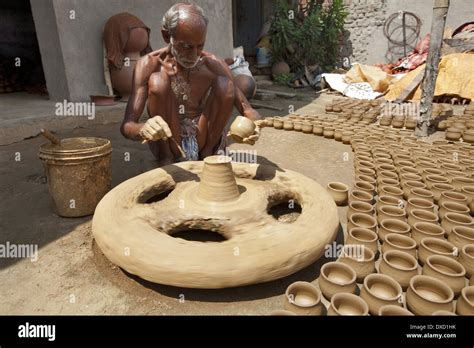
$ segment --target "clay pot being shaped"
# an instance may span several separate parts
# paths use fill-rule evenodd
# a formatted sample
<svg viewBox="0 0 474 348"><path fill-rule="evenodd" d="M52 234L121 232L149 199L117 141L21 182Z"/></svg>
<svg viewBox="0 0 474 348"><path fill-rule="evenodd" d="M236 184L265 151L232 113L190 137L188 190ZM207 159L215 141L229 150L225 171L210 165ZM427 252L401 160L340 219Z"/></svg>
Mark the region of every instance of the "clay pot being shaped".
<svg viewBox="0 0 474 348"><path fill-rule="evenodd" d="M349 202L349 206L347 214L348 221L350 218L353 214L358 213L367 214L372 216L375 214L374 207L370 204L365 202L359 201L354 201L350 203Z"/></svg>
<svg viewBox="0 0 474 348"><path fill-rule="evenodd" d="M440 255L448 257L455 259L459 252L457 248L451 243L444 239L432 238L428 237L421 240L418 250L418 261L420 265L424 265L428 257L432 255Z"/></svg>
<svg viewBox="0 0 474 348"><path fill-rule="evenodd" d="M335 294L342 293L355 293L357 289L356 278L356 273L349 265L339 262L330 262L325 264L321 267L320 274L318 281L320 290L326 299L330 300Z"/></svg>
<svg viewBox="0 0 474 348"><path fill-rule="evenodd" d="M452 232L448 237L448 241L455 245L460 251L464 245L470 244L474 244L474 227L459 226L455 226L452 231Z"/></svg>
<svg viewBox="0 0 474 348"><path fill-rule="evenodd" d="M434 213L435 206L433 202L420 198L409 198L407 202L407 204L406 208L407 214L410 214L415 209L428 211L429 212Z"/></svg>
<svg viewBox="0 0 474 348"><path fill-rule="evenodd" d="M378 235L381 241L385 242L386 236L393 233L401 235L410 236L411 227L405 222L397 219L384 219L380 221L380 226L378 231Z"/></svg>
<svg viewBox="0 0 474 348"><path fill-rule="evenodd" d="M468 245L464 245L460 252L459 261L462 264L466 270L467 274L471 279L471 284L474 277L474 244L466 244Z"/></svg>
<svg viewBox="0 0 474 348"><path fill-rule="evenodd" d="M433 184L430 190L432 192L434 199L435 202L438 202L441 197L441 193L447 191L453 191L455 190L454 186L453 186L449 184Z"/></svg>
<svg viewBox="0 0 474 348"><path fill-rule="evenodd" d="M394 233L390 233L385 236L385 240L382 245L381 250L382 254L392 250L396 250L407 253L412 256L416 259L417 257L417 245L415 241L411 238L405 235L398 234Z"/></svg>
<svg viewBox="0 0 474 348"><path fill-rule="evenodd" d="M378 315L381 316L414 316L414 314L402 307L394 305L387 305L380 307L380 309Z"/></svg>
<svg viewBox="0 0 474 348"><path fill-rule="evenodd" d="M371 250L376 255L378 251L378 237L376 233L369 229L363 228L353 228L348 230L348 234L346 239L345 244L363 245Z"/></svg>
<svg viewBox="0 0 474 348"><path fill-rule="evenodd" d="M353 294L343 293L338 293L331 298L331 302L328 311L328 316L367 316L369 311L367 303L361 298Z"/></svg>
<svg viewBox="0 0 474 348"><path fill-rule="evenodd" d="M377 216L377 220L380 225L382 221L389 219L393 219L398 220L404 222L406 222L406 216L405 209L399 207L391 206L381 206L377 211L378 215Z"/></svg>
<svg viewBox="0 0 474 348"><path fill-rule="evenodd" d="M379 273L384 274L390 276L401 285L402 289L404 290L408 287L410 279L414 276L419 274L418 269L418 264L416 259L412 256L404 252L396 250L392 250L382 254L382 260L379 266Z"/></svg>
<svg viewBox="0 0 474 348"><path fill-rule="evenodd" d="M365 300L369 307L369 311L371 315L376 315L379 313L381 306L390 305L402 306L402 288L392 277L382 274L369 274L364 280L363 287L361 288L360 297Z"/></svg>
<svg viewBox="0 0 474 348"><path fill-rule="evenodd" d="M439 203L439 206L438 215L441 221L442 220L444 219L446 213L457 213L463 215L469 216L470 210L467 206L462 204L451 201L446 201Z"/></svg>
<svg viewBox="0 0 474 348"><path fill-rule="evenodd" d="M446 214L445 212L444 218L441 222L441 226L445 229L446 234L449 236L449 235L452 231L452 230L455 226L459 226L472 227L473 225L473 219L469 216L468 216L461 214L451 212L447 212Z"/></svg>
<svg viewBox="0 0 474 348"><path fill-rule="evenodd" d="M432 223L422 222L418 222L413 225L411 232L411 236L415 241L418 246L421 242L424 238L431 238L444 239L445 231L440 225Z"/></svg>
<svg viewBox="0 0 474 348"><path fill-rule="evenodd" d="M324 305L321 302L321 293L315 286L307 282L298 281L290 285L285 292L285 300L284 307L285 309L298 315L323 315L325 311Z"/></svg>
<svg viewBox="0 0 474 348"><path fill-rule="evenodd" d="M373 196L367 192L359 190L351 190L349 194L349 199L348 197L349 203L357 201L361 201L370 204L372 204L373 200Z"/></svg>
<svg viewBox="0 0 474 348"><path fill-rule="evenodd" d="M454 294L451 288L438 279L424 275L417 275L412 278L409 285L406 296L407 305L408 309L416 315L432 315L434 312L442 310L452 312L454 311L453 298L454 300Z"/></svg>
<svg viewBox="0 0 474 348"><path fill-rule="evenodd" d="M355 271L357 280L359 282L363 280L364 278L375 270L375 254L368 248L362 245L349 245L344 245L338 262L341 262L351 267Z"/></svg>
<svg viewBox="0 0 474 348"><path fill-rule="evenodd" d="M412 227L413 227L415 223L420 222L435 223L434 224L438 223L438 216L435 214L431 212L424 210L417 209L413 209L408 216L408 224Z"/></svg>
<svg viewBox="0 0 474 348"><path fill-rule="evenodd" d="M230 127L230 135L236 142L241 143L243 139L247 138L253 134L255 130L256 126L254 122L248 118L241 116L237 116L233 122Z"/></svg>
<svg viewBox="0 0 474 348"><path fill-rule="evenodd" d="M423 267L422 274L436 278L440 280L445 284L449 286L453 291L455 296L457 296L465 285L465 279L466 271L464 267L457 261L449 257L444 256L440 255L431 255L427 258Z"/></svg>
<svg viewBox="0 0 474 348"><path fill-rule="evenodd" d="M457 302L456 308L456 312L458 315L467 316L474 316L474 286L469 286L464 288L463 288Z"/></svg>
<svg viewBox="0 0 474 348"><path fill-rule="evenodd" d="M332 182L327 185L327 190L334 200L336 204L336 205L341 206L347 205L348 199L348 194L349 188L346 184L338 182Z"/></svg>
<svg viewBox="0 0 474 348"><path fill-rule="evenodd" d="M356 214L351 215L348 221L347 225L347 229L348 231L352 229L357 227L361 228L365 228L374 231L372 232L376 232L377 224L375 218L367 214L356 213Z"/></svg>

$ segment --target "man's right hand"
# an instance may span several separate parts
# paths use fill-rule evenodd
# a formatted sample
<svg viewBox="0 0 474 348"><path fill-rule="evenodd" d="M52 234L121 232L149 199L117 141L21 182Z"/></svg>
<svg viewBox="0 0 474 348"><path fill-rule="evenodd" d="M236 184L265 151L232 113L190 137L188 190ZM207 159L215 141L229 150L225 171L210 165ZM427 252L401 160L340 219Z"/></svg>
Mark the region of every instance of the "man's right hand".
<svg viewBox="0 0 474 348"><path fill-rule="evenodd" d="M168 125L161 116L155 116L152 118L148 119L139 132L140 136L147 141L158 141L156 140L171 138L172 134L170 129Z"/></svg>

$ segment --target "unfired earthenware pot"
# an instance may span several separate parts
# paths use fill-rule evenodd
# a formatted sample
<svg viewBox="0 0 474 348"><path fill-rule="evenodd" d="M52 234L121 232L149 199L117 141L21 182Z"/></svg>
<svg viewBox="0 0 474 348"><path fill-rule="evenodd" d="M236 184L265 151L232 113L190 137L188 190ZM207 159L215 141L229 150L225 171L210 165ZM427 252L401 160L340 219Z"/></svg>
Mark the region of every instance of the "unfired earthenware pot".
<svg viewBox="0 0 474 348"><path fill-rule="evenodd" d="M351 215L348 221L347 226L347 230L350 230L356 227L366 228L376 232L377 227L377 223L375 218L370 215L366 214L357 213L352 215Z"/></svg>
<svg viewBox="0 0 474 348"><path fill-rule="evenodd" d="M468 206L463 204L458 203L451 201L444 201L439 203L439 207L438 214L440 220L443 220L446 213L457 213L463 215L469 216L470 210Z"/></svg>
<svg viewBox="0 0 474 348"><path fill-rule="evenodd" d="M472 227L461 226L457 226L453 228L452 232L448 237L448 241L455 245L460 251L464 245L469 244L474 244L474 228Z"/></svg>
<svg viewBox="0 0 474 348"><path fill-rule="evenodd" d="M429 237L433 238L444 239L445 230L439 225L432 223L422 222L418 222L413 225L411 232L411 236L419 246L422 239Z"/></svg>
<svg viewBox="0 0 474 348"><path fill-rule="evenodd" d="M392 250L382 254L382 260L379 266L379 273L388 275L398 282L404 290L408 287L410 279L414 276L419 274L418 269L418 264L416 259L412 256L404 252L396 250Z"/></svg>
<svg viewBox="0 0 474 348"><path fill-rule="evenodd" d="M408 216L408 223L412 228L416 222L421 222L433 223L435 224L437 223L439 219L437 215L432 212L426 211L427 210L413 209Z"/></svg>
<svg viewBox="0 0 474 348"><path fill-rule="evenodd" d="M392 277L382 274L371 274L364 278L363 286L361 289L360 297L365 300L369 307L369 311L371 315L378 315L381 307L387 305L393 305L402 306L402 288Z"/></svg>
<svg viewBox="0 0 474 348"><path fill-rule="evenodd" d="M461 294L458 299L456 308L456 312L458 315L467 316L474 316L474 286L470 286L463 288Z"/></svg>
<svg viewBox="0 0 474 348"><path fill-rule="evenodd" d="M359 201L354 201L349 203L349 206L347 214L348 221L352 215L356 213L360 213L367 214L373 216L375 213L374 207L370 204L365 202Z"/></svg>
<svg viewBox="0 0 474 348"><path fill-rule="evenodd" d="M406 223L406 222L395 219L385 219L380 221L380 226L378 230L378 235L381 240L381 241L385 241L386 236L389 234L393 233L403 235L410 236L411 227Z"/></svg>
<svg viewBox="0 0 474 348"><path fill-rule="evenodd" d="M449 257L444 256L440 255L431 255L427 258L423 267L422 274L430 276L439 279L444 283L448 285L453 291L455 296L457 296L465 285L465 279L466 271L464 267L457 261Z"/></svg>
<svg viewBox="0 0 474 348"><path fill-rule="evenodd" d="M471 284L472 282L472 278L474 278L474 244L466 244L468 245L464 245L460 252L459 261L464 267L465 268L468 275L471 279Z"/></svg>
<svg viewBox="0 0 474 348"><path fill-rule="evenodd" d="M432 255L441 255L455 259L459 252L457 248L451 243L444 239L441 239L428 237L421 240L418 250L418 260L420 265L424 265L428 257Z"/></svg>
<svg viewBox="0 0 474 348"><path fill-rule="evenodd" d="M474 223L472 218L469 216L452 212L447 212L449 213L445 213L444 218L441 222L441 226L445 229L446 234L449 236L449 235L452 231L452 230L455 226L459 226L472 227Z"/></svg>
<svg viewBox="0 0 474 348"><path fill-rule="evenodd" d="M307 282L298 281L290 285L285 292L285 298L284 309L299 315L323 315L325 310L324 306L321 302L321 294L317 287Z"/></svg>
<svg viewBox="0 0 474 348"><path fill-rule="evenodd" d="M417 260L417 245L415 241L411 238L407 236L394 233L390 233L385 236L385 240L381 247L381 252L383 254L391 250L396 250L404 252L409 254Z"/></svg>
<svg viewBox="0 0 474 348"><path fill-rule="evenodd" d="M330 300L335 294L342 293L355 293L357 288L355 271L347 264L340 262L330 262L325 264L321 267L320 274L318 281L320 289L325 298Z"/></svg>
<svg viewBox="0 0 474 348"><path fill-rule="evenodd" d="M341 206L347 205L349 188L346 184L338 182L332 182L327 185L327 190L334 200L336 204L336 205Z"/></svg>
<svg viewBox="0 0 474 348"><path fill-rule="evenodd" d="M349 230L346 239L345 244L350 244L363 245L371 250L377 255L378 249L378 235L370 229L362 228L353 228Z"/></svg>
<svg viewBox="0 0 474 348"><path fill-rule="evenodd" d="M378 316L414 316L414 314L402 307L395 305L386 305L381 307L380 308Z"/></svg>
<svg viewBox="0 0 474 348"><path fill-rule="evenodd" d="M360 297L353 294L345 293L338 293L331 298L331 303L328 309L328 316L367 316L369 311L367 303Z"/></svg>
<svg viewBox="0 0 474 348"><path fill-rule="evenodd" d="M364 279L364 278L375 270L375 254L368 248L362 245L352 245L348 244L343 247L340 257L338 261L350 266L356 273L358 283Z"/></svg>
<svg viewBox="0 0 474 348"><path fill-rule="evenodd" d="M416 315L431 315L437 311L444 310L452 312L454 311L454 303L453 305L454 294L451 288L438 279L424 275L417 275L412 278L409 285L406 296L407 305L408 309Z"/></svg>

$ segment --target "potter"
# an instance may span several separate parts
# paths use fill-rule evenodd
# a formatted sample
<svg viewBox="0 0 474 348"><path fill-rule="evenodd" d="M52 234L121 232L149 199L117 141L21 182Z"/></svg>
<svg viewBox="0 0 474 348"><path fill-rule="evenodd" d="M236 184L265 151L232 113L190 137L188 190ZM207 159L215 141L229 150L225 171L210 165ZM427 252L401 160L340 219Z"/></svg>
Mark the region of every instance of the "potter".
<svg viewBox="0 0 474 348"><path fill-rule="evenodd" d="M216 153L225 147L225 140L224 128L231 115L233 106L237 108L240 114L254 121L262 119L259 113L253 109L244 94L234 83L232 74L227 64L213 54L203 50L206 39L208 21L200 7L194 4L177 3L164 14L161 32L167 47L151 52L140 59L136 64L131 93L120 130L126 138L139 141L146 140L153 154L161 165L174 163L180 154L177 144L183 147L187 160L199 160ZM260 127L258 123L254 133L241 141L253 145L259 137ZM140 123L139 119L146 105L150 118L144 123Z"/></svg>

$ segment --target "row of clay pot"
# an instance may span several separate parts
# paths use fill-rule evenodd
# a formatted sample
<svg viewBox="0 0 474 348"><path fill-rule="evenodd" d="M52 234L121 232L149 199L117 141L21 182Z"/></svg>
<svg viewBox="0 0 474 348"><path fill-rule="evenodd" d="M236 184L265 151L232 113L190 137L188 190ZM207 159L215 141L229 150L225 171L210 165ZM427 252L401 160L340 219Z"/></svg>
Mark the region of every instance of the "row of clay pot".
<svg viewBox="0 0 474 348"><path fill-rule="evenodd" d="M380 126L392 126L393 128L400 129L404 128L408 130L413 130L416 128L417 122L417 118L413 117L397 116L392 117L388 116L382 116L379 121Z"/></svg>
<svg viewBox="0 0 474 348"><path fill-rule="evenodd" d="M355 111L356 113L361 112L366 112L371 110L375 108L380 108L380 106L383 102L383 100L376 100L368 101L353 99L349 99L345 98L340 100L333 100L330 104L326 105L325 110L327 112L333 112L338 113L342 112L346 113L350 113Z"/></svg>

